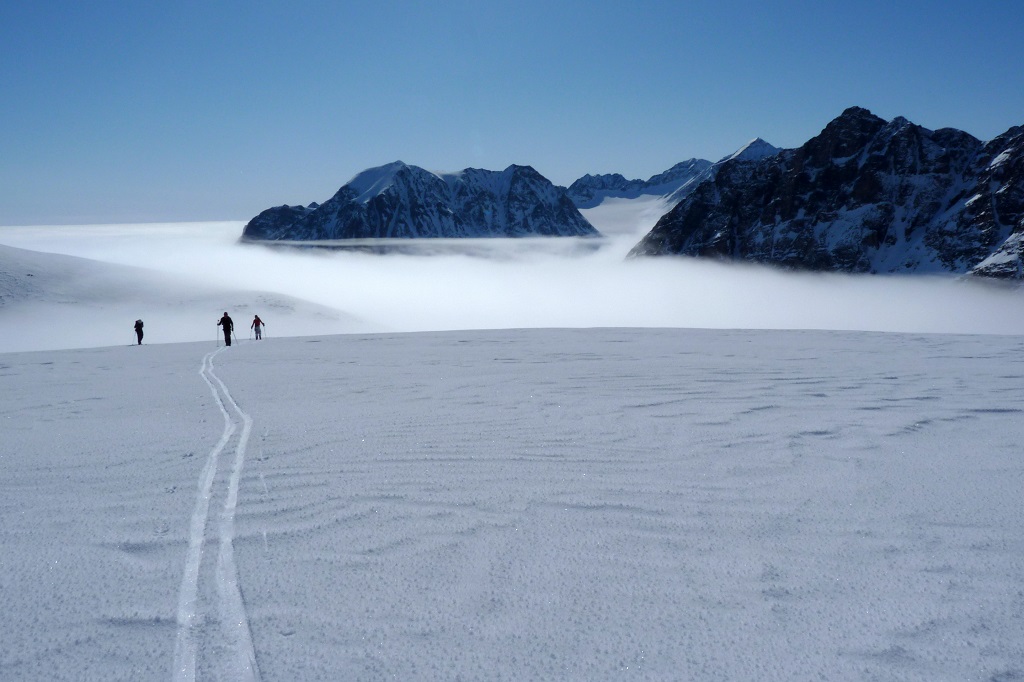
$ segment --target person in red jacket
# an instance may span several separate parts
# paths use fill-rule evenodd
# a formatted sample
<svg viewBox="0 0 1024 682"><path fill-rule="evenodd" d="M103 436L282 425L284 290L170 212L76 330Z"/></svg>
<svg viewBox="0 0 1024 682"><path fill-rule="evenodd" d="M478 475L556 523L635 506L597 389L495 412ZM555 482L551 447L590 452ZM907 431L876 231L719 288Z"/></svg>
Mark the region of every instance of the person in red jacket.
<svg viewBox="0 0 1024 682"><path fill-rule="evenodd" d="M260 319L258 315L255 315L254 319L251 325L251 329L253 329L255 333L255 339L259 341L262 337L262 328L265 323Z"/></svg>

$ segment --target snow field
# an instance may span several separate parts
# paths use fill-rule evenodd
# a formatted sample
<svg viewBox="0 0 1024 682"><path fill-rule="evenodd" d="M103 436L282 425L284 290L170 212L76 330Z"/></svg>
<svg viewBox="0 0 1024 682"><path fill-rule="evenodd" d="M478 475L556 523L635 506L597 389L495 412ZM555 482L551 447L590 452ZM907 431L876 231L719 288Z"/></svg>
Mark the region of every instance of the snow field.
<svg viewBox="0 0 1024 682"><path fill-rule="evenodd" d="M1019 400L1019 340L858 334L584 330L426 335L403 336L313 340L303 357L284 346L248 347L226 359L221 373L239 396L275 395L252 406L258 446L249 484L254 502L241 516L240 564L271 563L247 589L256 648L281 652L260 662L268 680L298 671L313 678L640 679L956 679L1021 670L1020 519ZM268 386L259 369L285 361L310 380Z"/></svg>
<svg viewBox="0 0 1024 682"><path fill-rule="evenodd" d="M0 541L0 601L5 616L0 621L0 680L168 679L171 674L176 606L195 488L203 458L220 436L220 415L211 409L210 393L195 373L205 346L183 344L0 355Z"/></svg>
<svg viewBox="0 0 1024 682"><path fill-rule="evenodd" d="M234 432L216 470L197 586L196 679L243 679L247 673L232 657L240 651L221 631L219 549L231 544L243 606L261 679L1011 679L1024 673L1024 528L1020 500L1024 471L1020 456L1024 343L1019 337L810 332L587 329L460 332L280 339L236 345L211 357ZM0 621L0 677L18 679L167 679L173 672L180 589L205 456L215 448L227 422L197 371L210 347L182 345L3 355L4 469L2 554L6 619ZM232 529L223 531L233 474L239 487ZM242 441L243 413L253 420L248 440Z"/></svg>

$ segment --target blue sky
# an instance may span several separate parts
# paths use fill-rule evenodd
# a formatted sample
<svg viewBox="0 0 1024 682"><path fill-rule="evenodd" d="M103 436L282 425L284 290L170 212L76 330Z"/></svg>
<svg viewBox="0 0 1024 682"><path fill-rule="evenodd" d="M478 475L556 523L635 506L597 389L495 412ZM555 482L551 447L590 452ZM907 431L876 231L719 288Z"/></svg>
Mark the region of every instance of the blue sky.
<svg viewBox="0 0 1024 682"><path fill-rule="evenodd" d="M849 105L863 106L886 119L901 115L929 128L956 127L987 140L1024 121L1023 2L892 2L601 1L265 2L59 2L14 0L0 7L0 225L199 220L247 220L267 206L325 200L360 170L398 160L436 170L528 164L558 184L568 184L583 174L615 172L644 179L692 156L717 160L758 135L783 148L801 145Z"/></svg>

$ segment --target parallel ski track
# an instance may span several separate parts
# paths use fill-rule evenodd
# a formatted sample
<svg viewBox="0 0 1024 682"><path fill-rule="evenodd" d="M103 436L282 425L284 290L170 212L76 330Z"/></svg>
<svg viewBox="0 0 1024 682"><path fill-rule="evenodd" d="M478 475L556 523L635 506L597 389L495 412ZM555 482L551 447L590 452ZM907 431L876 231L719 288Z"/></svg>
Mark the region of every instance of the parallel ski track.
<svg viewBox="0 0 1024 682"><path fill-rule="evenodd" d="M224 429L219 440L209 453L198 482L196 502L191 519L188 552L180 589L177 619L178 625L174 662L174 682L195 682L198 642L198 598L201 562L206 542L209 511L220 455L241 425L218 529L219 549L215 574L216 587L218 595L217 613L227 654L222 662L227 676L234 680L258 681L260 677L246 611L238 581L238 575L233 553L234 523L239 484L253 420L240 409L227 387L213 371L213 357L227 349L223 347L204 356L199 373L208 386L224 418ZM224 403L231 406L230 413Z"/></svg>

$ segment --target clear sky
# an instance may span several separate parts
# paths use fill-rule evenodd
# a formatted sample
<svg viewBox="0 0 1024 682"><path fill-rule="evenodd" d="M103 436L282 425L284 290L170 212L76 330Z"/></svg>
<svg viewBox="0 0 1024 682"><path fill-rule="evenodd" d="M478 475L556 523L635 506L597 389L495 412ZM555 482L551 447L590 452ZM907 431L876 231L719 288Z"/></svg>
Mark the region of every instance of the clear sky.
<svg viewBox="0 0 1024 682"><path fill-rule="evenodd" d="M9 0L0 5L0 225L193 220L247 220L267 206L325 201L358 171L397 160L440 171L528 164L558 184L568 184L585 173L617 173L645 179L691 156L717 160L757 135L780 147L799 146L850 105L862 106L887 119L900 115L929 128L956 127L987 140L1024 121L1024 3L1009 0L927 1L576 0L347 2L177 0L173 2Z"/></svg>

